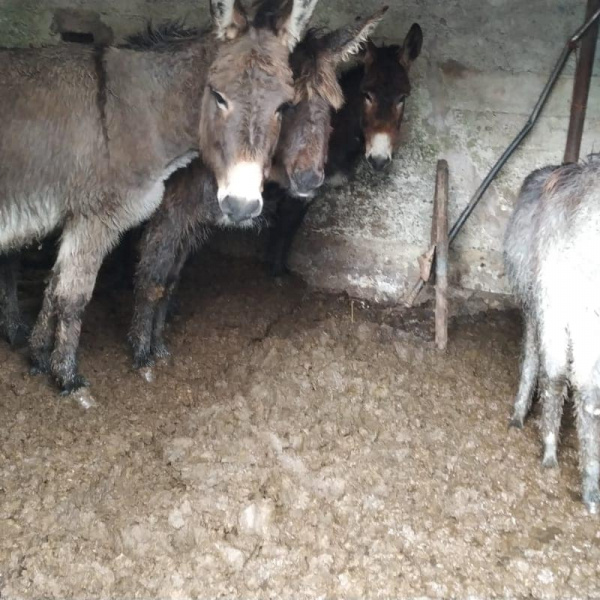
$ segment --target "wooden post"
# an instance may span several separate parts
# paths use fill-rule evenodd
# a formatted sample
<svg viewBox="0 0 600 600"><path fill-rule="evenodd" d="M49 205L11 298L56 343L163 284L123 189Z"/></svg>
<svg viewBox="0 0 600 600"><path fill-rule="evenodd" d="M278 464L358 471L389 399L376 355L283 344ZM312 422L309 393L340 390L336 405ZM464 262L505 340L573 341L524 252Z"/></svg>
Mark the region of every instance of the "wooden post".
<svg viewBox="0 0 600 600"><path fill-rule="evenodd" d="M577 162L579 159L591 78L594 64L595 53L599 27L597 20L586 32L581 41L580 52L576 68L571 105L571 112L564 158L565 163ZM600 8L600 0L587 0L586 21Z"/></svg>
<svg viewBox="0 0 600 600"><path fill-rule="evenodd" d="M435 339L436 347L440 350L446 350L448 338L448 250L449 246L448 231L448 204L449 170L447 160L439 160L437 164L437 170L434 209L435 251L435 285L436 295L435 318Z"/></svg>

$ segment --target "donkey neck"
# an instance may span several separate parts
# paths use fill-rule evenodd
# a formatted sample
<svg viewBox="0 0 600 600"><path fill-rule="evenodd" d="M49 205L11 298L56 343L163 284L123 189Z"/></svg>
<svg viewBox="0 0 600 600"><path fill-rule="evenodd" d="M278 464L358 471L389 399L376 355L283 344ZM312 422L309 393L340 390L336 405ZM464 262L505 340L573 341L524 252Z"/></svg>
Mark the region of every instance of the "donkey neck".
<svg viewBox="0 0 600 600"><path fill-rule="evenodd" d="M344 96L345 102L340 112L348 115L348 119L356 129L360 129L360 118L362 98L361 89L361 85L364 79L365 69L363 64L359 64L346 71L340 76L339 80Z"/></svg>
<svg viewBox="0 0 600 600"><path fill-rule="evenodd" d="M106 123L110 161L117 166L123 160L130 164L133 173L144 178L160 174L161 170L173 170L189 161L198 147L198 130L201 102L208 70L216 52L215 40L208 35L196 40L175 44L170 48L138 50L123 48L111 48L106 51L102 62L106 87L104 112Z"/></svg>

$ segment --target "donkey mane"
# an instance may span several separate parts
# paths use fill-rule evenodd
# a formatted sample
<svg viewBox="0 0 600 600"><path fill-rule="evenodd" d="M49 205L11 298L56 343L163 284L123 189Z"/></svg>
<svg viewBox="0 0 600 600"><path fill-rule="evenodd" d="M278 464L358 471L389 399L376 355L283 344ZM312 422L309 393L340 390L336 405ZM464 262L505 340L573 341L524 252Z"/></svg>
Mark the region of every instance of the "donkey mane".
<svg viewBox="0 0 600 600"><path fill-rule="evenodd" d="M311 28L306 33L291 57L291 65L294 76L296 94L295 101L309 100L317 96L322 98L337 110L343 105L344 101L343 93L338 81L334 65L329 68L323 65L319 55L326 46L326 36L327 30L323 28Z"/></svg>
<svg viewBox="0 0 600 600"><path fill-rule="evenodd" d="M137 50L158 50L170 47L176 44L198 38L204 32L197 28L187 28L182 20L171 20L155 26L150 22L147 23L146 27L143 31L127 36L122 47Z"/></svg>
<svg viewBox="0 0 600 600"><path fill-rule="evenodd" d="M257 28L267 28L276 31L277 29L277 21L280 17L282 5L282 0L256 0L252 3L252 7L254 14L254 26Z"/></svg>

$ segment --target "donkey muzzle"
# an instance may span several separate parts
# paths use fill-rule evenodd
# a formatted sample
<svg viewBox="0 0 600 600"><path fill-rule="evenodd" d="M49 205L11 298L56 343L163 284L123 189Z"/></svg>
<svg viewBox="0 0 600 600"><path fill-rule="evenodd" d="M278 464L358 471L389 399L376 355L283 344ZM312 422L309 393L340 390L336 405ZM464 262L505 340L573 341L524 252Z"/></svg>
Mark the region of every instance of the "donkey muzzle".
<svg viewBox="0 0 600 600"><path fill-rule="evenodd" d="M391 162L391 158L384 156L369 156L368 161L372 168L376 171L381 171L385 169Z"/></svg>
<svg viewBox="0 0 600 600"><path fill-rule="evenodd" d="M261 213L263 204L260 199L250 200L227 195L220 203L220 207L223 214L234 223L238 223L258 217Z"/></svg>
<svg viewBox="0 0 600 600"><path fill-rule="evenodd" d="M294 195L301 196L308 196L322 185L325 177L323 171L310 169L294 173L290 178L290 190Z"/></svg>

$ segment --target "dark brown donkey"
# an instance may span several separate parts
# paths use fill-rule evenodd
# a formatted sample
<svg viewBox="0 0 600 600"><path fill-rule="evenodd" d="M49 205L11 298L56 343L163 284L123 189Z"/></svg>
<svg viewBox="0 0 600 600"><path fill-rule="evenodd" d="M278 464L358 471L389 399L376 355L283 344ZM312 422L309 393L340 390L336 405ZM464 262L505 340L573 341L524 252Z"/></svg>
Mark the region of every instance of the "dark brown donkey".
<svg viewBox="0 0 600 600"><path fill-rule="evenodd" d="M156 358L168 354L163 338L163 329L168 302L179 279L180 273L190 251L204 242L213 226L232 224L224 220L218 205L215 180L201 160L197 159L188 167L174 174L167 184L163 203L145 228L140 247L140 261L137 269L135 287L135 308L130 337L136 367L150 366ZM326 34L309 32L293 53L291 63L294 73L295 103L284 115L281 135L274 161L273 176L299 194L308 194L323 181L325 160L330 132L331 110L341 106L343 98L336 76L336 67L359 49L360 45L374 29L386 10L381 10L364 22Z"/></svg>
<svg viewBox="0 0 600 600"><path fill-rule="evenodd" d="M348 181L363 154L374 169L380 170L390 163L394 151L399 143L399 135L406 101L411 91L409 72L411 64L420 54L424 34L416 22L409 31L402 46L395 45L378 47L369 40L364 62L343 74L340 80L346 102L341 110L335 113L332 121L333 129L329 144L326 167L326 175L331 186L338 186ZM301 197L291 186L289 191L279 190L274 193L277 197L277 210L270 232L267 253L267 264L272 275L278 276L287 271L287 259L294 238L314 197Z"/></svg>
<svg viewBox="0 0 600 600"><path fill-rule="evenodd" d="M166 178L200 153L215 177L219 207L226 222L242 222L260 214L262 207L261 189L279 136L282 108L293 99L293 79L288 57L307 24L317 0L298 0L283 2L274 27L257 27L237 0L210 0L214 34L184 36L149 49L123 48L92 49L68 47L34 50L13 50L0 52L0 255L4 256L0 270L0 309L8 336L14 338L19 331L14 272L7 255L61 227L62 233L58 255L45 295L42 310L30 339L33 367L38 372L51 371L63 391L69 392L86 384L78 373L76 357L83 311L91 296L99 266L122 233L151 215L161 201Z"/></svg>

